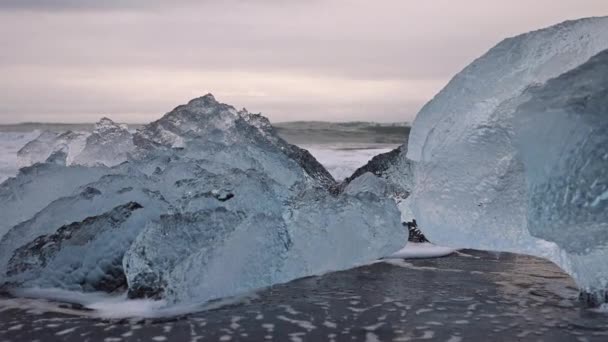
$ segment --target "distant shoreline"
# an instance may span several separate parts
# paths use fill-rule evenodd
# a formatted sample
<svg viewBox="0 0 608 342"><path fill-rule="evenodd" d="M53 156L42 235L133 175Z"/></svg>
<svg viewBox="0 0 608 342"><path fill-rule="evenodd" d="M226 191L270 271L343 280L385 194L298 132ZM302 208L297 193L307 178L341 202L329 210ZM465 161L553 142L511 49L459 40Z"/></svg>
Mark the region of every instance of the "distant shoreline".
<svg viewBox="0 0 608 342"><path fill-rule="evenodd" d="M294 121L286 121L270 122L275 126L289 126L314 125L331 125L354 126L359 125L382 126L390 127L391 126L408 127L412 126L410 122L386 122L364 121L321 121L315 120L307 121L298 120ZM0 123L0 127L8 127L12 126L16 127L21 126L93 126L96 122L19 122L17 123ZM125 122L124 124L138 126L142 126L146 123L129 123Z"/></svg>

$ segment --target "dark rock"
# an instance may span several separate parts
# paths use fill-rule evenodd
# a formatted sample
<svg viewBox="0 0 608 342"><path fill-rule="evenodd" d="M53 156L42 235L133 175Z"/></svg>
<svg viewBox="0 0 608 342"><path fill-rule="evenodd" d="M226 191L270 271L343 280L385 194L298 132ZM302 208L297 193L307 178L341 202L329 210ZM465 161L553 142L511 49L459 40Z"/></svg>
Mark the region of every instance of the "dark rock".
<svg viewBox="0 0 608 342"><path fill-rule="evenodd" d="M408 228L409 235L408 236L408 240L409 242L420 243L430 242L418 228L416 220L415 219L411 222L405 222L404 221L403 226Z"/></svg>
<svg viewBox="0 0 608 342"><path fill-rule="evenodd" d="M579 301L584 305L588 307L594 308L599 307L603 304L608 303L608 291L604 290L600 290L592 292L582 291L579 294Z"/></svg>

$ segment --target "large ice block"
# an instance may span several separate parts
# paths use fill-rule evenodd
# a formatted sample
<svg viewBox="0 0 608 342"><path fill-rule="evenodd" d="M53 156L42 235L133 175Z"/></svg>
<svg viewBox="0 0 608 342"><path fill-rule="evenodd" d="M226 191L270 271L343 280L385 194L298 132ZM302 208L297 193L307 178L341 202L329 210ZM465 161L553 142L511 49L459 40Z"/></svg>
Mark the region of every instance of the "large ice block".
<svg viewBox="0 0 608 342"><path fill-rule="evenodd" d="M607 132L600 127L606 122L605 89L606 81L605 58L597 54L608 48L608 18L590 18L565 23L505 40L456 75L444 89L419 112L410 135L407 157L415 161L413 194L411 198L411 208L423 231L433 242L456 247L468 247L529 253L550 258L572 274L583 289L606 286L603 268L591 262L584 266L584 261L600 260L582 255L593 255L604 249L602 236L606 233L606 216L591 215L593 202L600 206L606 176L598 171L606 166L602 144ZM567 204L570 195L576 198L575 204Z"/></svg>

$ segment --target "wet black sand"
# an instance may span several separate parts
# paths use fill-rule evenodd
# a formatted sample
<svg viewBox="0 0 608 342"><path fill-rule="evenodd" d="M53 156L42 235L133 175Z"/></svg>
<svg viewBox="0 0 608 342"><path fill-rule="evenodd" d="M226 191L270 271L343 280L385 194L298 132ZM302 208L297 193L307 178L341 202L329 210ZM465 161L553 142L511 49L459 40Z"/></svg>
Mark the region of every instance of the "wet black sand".
<svg viewBox="0 0 608 342"><path fill-rule="evenodd" d="M30 310L3 308L0 299L0 341L243 341L407 341L411 340L464 341L608 341L608 314L598 313L581 307L577 300L577 292L571 279L551 263L534 257L503 253L465 251L458 255L437 259L382 262L346 271L302 279L261 291L249 302L176 318L157 320L101 320L80 315L34 312Z"/></svg>

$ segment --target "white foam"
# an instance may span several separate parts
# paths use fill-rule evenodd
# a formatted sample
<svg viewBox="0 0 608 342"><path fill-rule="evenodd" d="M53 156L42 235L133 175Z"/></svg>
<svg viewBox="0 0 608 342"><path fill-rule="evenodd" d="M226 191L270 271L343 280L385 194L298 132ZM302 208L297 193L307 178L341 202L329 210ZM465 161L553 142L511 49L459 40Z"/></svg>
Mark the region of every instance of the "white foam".
<svg viewBox="0 0 608 342"><path fill-rule="evenodd" d="M608 304L606 303L602 304L599 307L591 309L591 311L598 312L596 313L608 314Z"/></svg>
<svg viewBox="0 0 608 342"><path fill-rule="evenodd" d="M216 309L224 306L248 302L257 297L254 292L205 303L195 303L175 305L169 305L163 300L141 299L128 299L126 293L114 294L109 294L101 292L94 292L86 293L52 288L48 289L38 288L23 288L11 290L10 294L19 298L0 299L0 310L17 308L24 310L40 312L52 312L108 319L173 317L201 311ZM65 303L78 304L89 310L69 309L65 308Z"/></svg>
<svg viewBox="0 0 608 342"><path fill-rule="evenodd" d="M412 243L410 242L403 248L392 255L385 258L386 259L409 259L432 258L443 257L451 254L457 251L456 249L434 245L430 243Z"/></svg>

